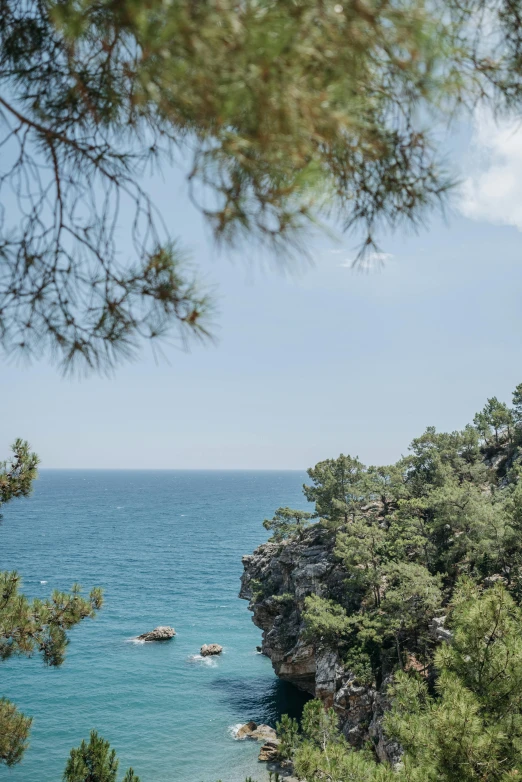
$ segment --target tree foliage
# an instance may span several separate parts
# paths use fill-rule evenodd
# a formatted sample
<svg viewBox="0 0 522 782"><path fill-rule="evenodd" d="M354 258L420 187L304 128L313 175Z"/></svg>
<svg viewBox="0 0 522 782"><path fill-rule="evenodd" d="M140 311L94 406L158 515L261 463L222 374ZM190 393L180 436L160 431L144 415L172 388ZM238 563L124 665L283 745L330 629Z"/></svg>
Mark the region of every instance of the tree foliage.
<svg viewBox="0 0 522 782"><path fill-rule="evenodd" d="M321 701L312 701L306 705L300 734L289 721L282 721L278 728L283 747L291 747L295 774L306 782L328 779L339 782L503 782L519 778L522 771L522 612L501 582L484 591L468 577L463 577L456 588L449 609L448 623L452 633L451 642L440 645L434 656L437 677L434 689L426 677L415 672L397 672L388 693L393 705L384 718L385 734L399 742L404 753L400 763L394 770L386 763L378 764L370 751L356 751L349 746L337 728L337 716L332 709L325 711Z"/></svg>
<svg viewBox="0 0 522 782"><path fill-rule="evenodd" d="M321 582L320 594L305 595L302 613L307 641L321 650L334 649L347 673L360 684L379 687L392 680L387 692L394 704L384 721L385 733L405 750L401 764L393 770L385 764L376 764L373 753L353 751L338 730L335 712L324 712L319 702L307 706L299 735L293 724L282 721L279 728L285 757L291 754L296 775L309 782L322 780L392 782L507 782L522 774L522 469L521 384L515 389L512 408L492 396L471 424L458 432L440 433L431 426L411 444L408 454L392 466L368 467L348 455L323 461L307 472L313 482L303 488L306 498L314 502L322 539L331 546L335 576Z"/></svg>
<svg viewBox="0 0 522 782"><path fill-rule="evenodd" d="M364 485L363 481L364 467L357 457L355 458L341 454L337 459L328 459L318 463L307 471L308 475L312 481L312 485L303 485L303 491L307 501L315 503L317 515L335 524L342 521L348 522L349 518L353 519L356 510L364 496Z"/></svg>
<svg viewBox="0 0 522 782"><path fill-rule="evenodd" d="M25 497L30 494L33 482L37 476L37 468L39 460L36 454L31 452L28 442L18 439L12 444L12 457L0 463L0 508L5 503L16 497Z"/></svg>
<svg viewBox="0 0 522 782"><path fill-rule="evenodd" d="M287 506L280 507L276 510L272 519L267 519L262 523L265 528L273 533L271 540L278 542L291 536L299 532L307 525L313 514L309 512L299 510L295 510Z"/></svg>
<svg viewBox="0 0 522 782"><path fill-rule="evenodd" d="M78 748L72 749L63 776L63 782L116 782L119 763L115 750L111 748L110 744L93 730L90 734L90 738L88 744L84 739ZM134 773L133 769L129 768L121 782L140 782L139 778Z"/></svg>
<svg viewBox="0 0 522 782"><path fill-rule="evenodd" d="M522 612L501 583L482 593L471 580L462 580L457 588L451 606L450 623L453 633L452 643L441 646L434 657L438 673L436 692L431 695L425 680L398 675L392 692L394 707L385 722L387 731L399 741L405 750L403 778L414 782L505 782L522 774L522 637L521 630Z"/></svg>
<svg viewBox="0 0 522 782"><path fill-rule="evenodd" d="M67 631L86 618L93 617L101 607L103 601L101 589L93 588L88 597L82 597L80 585L74 585L70 594L54 590L50 598L30 600L20 592L21 578L16 572L0 571L0 661L18 655L31 656L36 653L40 654L45 664L52 666L60 666L64 660L66 648L69 642ZM13 445L13 456L2 464L0 470L0 505L18 497L28 496L37 473L38 456L31 452L28 442L17 440ZM31 719L23 715L8 700L0 699L0 763L11 765L20 762L27 746Z"/></svg>
<svg viewBox="0 0 522 782"><path fill-rule="evenodd" d="M19 712L15 706L5 698L0 698L0 763L5 763L8 767L16 764L20 762L24 753L28 746L28 740L32 719Z"/></svg>
<svg viewBox="0 0 522 782"><path fill-rule="evenodd" d="M34 354L48 348L62 364L81 359L87 367L104 367L133 354L142 338L208 336L211 307L171 229L166 227L145 186L144 174L182 156L188 169L187 190L219 240L233 245L247 236L280 252L305 246L303 230L325 219L338 221L344 229L362 228L365 248L372 248L379 226L417 225L453 184L438 148L437 129L459 110L472 108L479 98L498 109L519 107L521 92L521 46L518 7L509 0L447 0L438 4L400 0L391 5L374 1L323 4L317 0L237 2L206 0L197 3L71 0L2 0L0 35L0 116L3 157L0 180L4 205L0 231L0 337L3 349ZM176 221L175 205L165 216L169 226Z"/></svg>

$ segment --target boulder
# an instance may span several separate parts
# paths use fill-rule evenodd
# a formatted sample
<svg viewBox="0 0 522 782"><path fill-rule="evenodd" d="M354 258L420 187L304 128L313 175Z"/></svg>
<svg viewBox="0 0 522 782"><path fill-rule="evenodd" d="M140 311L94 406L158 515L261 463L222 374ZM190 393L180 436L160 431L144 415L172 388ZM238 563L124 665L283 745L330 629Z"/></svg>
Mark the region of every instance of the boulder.
<svg viewBox="0 0 522 782"><path fill-rule="evenodd" d="M250 721L238 728L236 736L238 739L249 738L251 737L253 733L258 727L256 723L252 721Z"/></svg>
<svg viewBox="0 0 522 782"><path fill-rule="evenodd" d="M271 727L265 724L261 724L254 729L250 734L250 738L260 741L276 740L277 736L276 731Z"/></svg>
<svg viewBox="0 0 522 782"><path fill-rule="evenodd" d="M206 657L206 656L217 655L221 654L223 650L223 647L217 644L213 643L214 644L205 644L201 647L200 652L201 656Z"/></svg>
<svg viewBox="0 0 522 782"><path fill-rule="evenodd" d="M176 635L174 628L167 626L157 626L154 630L150 631L138 636L137 639L143 641L164 641L170 639Z"/></svg>
<svg viewBox="0 0 522 782"><path fill-rule="evenodd" d="M264 743L260 750L258 758L259 761L264 762L274 761L278 759L279 755L278 745L279 747L279 741L271 739Z"/></svg>

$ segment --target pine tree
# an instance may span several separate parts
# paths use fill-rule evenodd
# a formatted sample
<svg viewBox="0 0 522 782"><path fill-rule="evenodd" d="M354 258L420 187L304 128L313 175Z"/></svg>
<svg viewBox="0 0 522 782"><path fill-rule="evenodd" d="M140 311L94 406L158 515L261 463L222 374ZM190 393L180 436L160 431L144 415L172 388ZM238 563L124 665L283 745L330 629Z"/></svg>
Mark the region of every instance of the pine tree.
<svg viewBox="0 0 522 782"><path fill-rule="evenodd" d="M493 431L495 445L499 445L501 437L507 436L508 441L511 441L511 432L513 425L513 417L512 413L505 403L500 402L496 397L491 397L487 402L483 410L475 415L474 422L476 427L487 444L492 430Z"/></svg>
<svg viewBox="0 0 522 782"><path fill-rule="evenodd" d="M63 776L63 782L117 782L117 775L119 764L115 750L111 748L109 742L105 740L94 730L90 734L90 738L88 744L84 739L78 748L72 749ZM140 782L139 778L130 767L123 777L122 782Z"/></svg>
<svg viewBox="0 0 522 782"><path fill-rule="evenodd" d="M385 719L385 729L405 748L404 767L398 778L414 782L504 782L522 774L522 637L520 633L522 613L502 585L498 584L483 593L470 580L463 580L457 589L451 605L450 625L453 635L452 642L441 646L434 659L438 673L436 698L429 693L426 680L398 673L392 692L393 710Z"/></svg>
<svg viewBox="0 0 522 782"><path fill-rule="evenodd" d="M312 481L312 485L303 485L303 491L306 498L309 502L315 502L316 515L335 524L354 520L356 511L360 504L366 498L365 470L364 465L356 458L342 454L336 459L328 459L318 463L307 471L308 475Z"/></svg>
<svg viewBox="0 0 522 782"><path fill-rule="evenodd" d="M212 327L212 307L176 238L165 226L144 184L144 171L167 164L182 150L188 170L186 187L219 241L230 245L247 239L267 245L279 254L306 250L306 231L335 213L343 230L362 229L364 250L372 250L380 226L418 225L427 211L442 202L454 181L441 160L437 132L451 114L475 105L477 95L496 110L520 109L521 66L518 10L509 0L430 3L408 0L395 3L327 4L313 0L247 3L202 1L197 3L123 0L115 4L81 0L24 3L2 0L0 7L1 142L8 160L0 178L4 196L19 206L9 211L1 232L0 335L4 349L39 355L47 348L65 364L81 359L86 367L106 367L135 353L141 339L207 337ZM120 203L134 209L129 263L120 262Z"/></svg>
<svg viewBox="0 0 522 782"><path fill-rule="evenodd" d="M19 592L22 578L15 572L0 571L0 661L18 655L31 656L37 652L48 666L59 666L63 662L68 641L67 631L87 617L93 617L102 605L102 594L100 589L92 589L88 597L82 597L80 585L74 585L70 594L54 591L50 598L43 600L30 600ZM37 475L38 456L31 452L27 442L18 439L13 445L13 457L0 465L0 506L15 498L28 496ZM0 699L0 762L10 766L20 762L27 747L31 720L17 710L15 706L5 699Z"/></svg>
<svg viewBox="0 0 522 782"><path fill-rule="evenodd" d="M295 510L287 506L280 507L276 510L272 519L265 519L263 526L274 534L270 540L279 541L299 533L305 527L313 516L313 514L309 512L299 510Z"/></svg>

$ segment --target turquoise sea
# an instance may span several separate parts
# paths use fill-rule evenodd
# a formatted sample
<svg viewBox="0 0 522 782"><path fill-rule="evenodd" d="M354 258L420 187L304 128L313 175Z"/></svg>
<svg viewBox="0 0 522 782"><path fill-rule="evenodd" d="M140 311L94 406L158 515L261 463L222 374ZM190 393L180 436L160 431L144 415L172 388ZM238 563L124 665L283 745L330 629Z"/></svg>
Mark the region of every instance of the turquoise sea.
<svg viewBox="0 0 522 782"><path fill-rule="evenodd" d="M304 507L301 486L306 474L297 472L143 471L42 471L32 497L6 504L0 526L0 569L16 569L22 574L26 593L43 598L55 588L66 591L77 580L86 589L94 585L104 587L106 604L98 616L73 629L65 665L59 669L47 669L39 658L11 660L0 665L0 691L34 719L30 745L22 764L12 769L0 768L0 778L15 782L59 782L70 750L95 727L117 749L122 773L130 764L144 782L241 782L249 774L261 782L268 778L264 765L257 762L258 743L233 740L233 726L251 719L273 724L284 711L299 716L306 696L275 678L269 660L256 652L262 634L252 623L246 602L238 599L241 558L268 537L261 522L280 505ZM174 626L178 636L164 644L138 644L130 639L162 623ZM212 642L222 644L225 652L219 659L199 658L200 645Z"/></svg>

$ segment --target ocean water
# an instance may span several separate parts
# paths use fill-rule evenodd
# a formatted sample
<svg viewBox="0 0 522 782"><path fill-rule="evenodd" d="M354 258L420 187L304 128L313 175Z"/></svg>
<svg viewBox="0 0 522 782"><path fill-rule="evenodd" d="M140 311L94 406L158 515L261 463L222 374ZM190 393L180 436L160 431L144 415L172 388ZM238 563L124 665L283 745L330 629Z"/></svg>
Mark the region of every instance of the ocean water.
<svg viewBox="0 0 522 782"><path fill-rule="evenodd" d="M77 580L86 590L93 585L104 587L106 605L97 617L73 629L65 663L61 669L46 668L38 657L0 662L0 694L13 700L24 712L34 717L30 746L21 765L9 770L0 766L0 778L15 782L59 782L70 750L96 728L118 752L121 773L130 765L144 782L242 782L247 774L262 782L268 778L265 766L257 762L258 743L233 739L233 726L251 719L273 725L284 711L299 716L306 696L274 676L269 660L255 651L262 633L252 624L246 601L238 600L242 555L250 552L268 536L261 523L280 505L304 507L301 486L306 475L294 472L118 471L42 471L32 497L6 504L0 527L0 569L17 569L22 575L26 594L43 597L55 589L66 590ZM160 644L133 643L132 638L161 624L171 624L178 634L172 641ZM219 642L225 648L222 657L203 660L198 654L201 644Z"/></svg>

